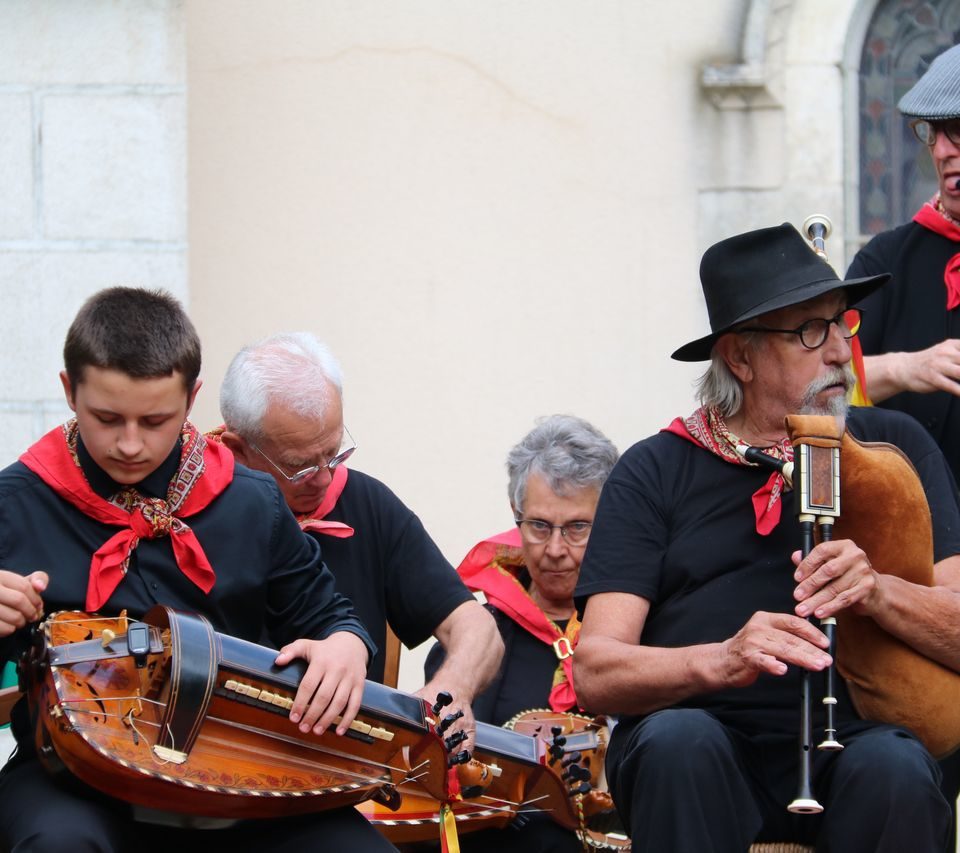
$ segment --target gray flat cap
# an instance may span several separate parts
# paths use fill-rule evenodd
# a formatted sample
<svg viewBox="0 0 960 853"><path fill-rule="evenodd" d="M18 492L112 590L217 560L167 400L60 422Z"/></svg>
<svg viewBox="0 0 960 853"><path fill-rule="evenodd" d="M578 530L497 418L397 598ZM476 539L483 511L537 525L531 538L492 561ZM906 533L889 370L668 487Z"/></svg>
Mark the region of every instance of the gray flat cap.
<svg viewBox="0 0 960 853"><path fill-rule="evenodd" d="M960 117L960 44L940 54L934 59L929 68L919 80L899 101L898 107L903 115L931 121L951 119Z"/></svg>

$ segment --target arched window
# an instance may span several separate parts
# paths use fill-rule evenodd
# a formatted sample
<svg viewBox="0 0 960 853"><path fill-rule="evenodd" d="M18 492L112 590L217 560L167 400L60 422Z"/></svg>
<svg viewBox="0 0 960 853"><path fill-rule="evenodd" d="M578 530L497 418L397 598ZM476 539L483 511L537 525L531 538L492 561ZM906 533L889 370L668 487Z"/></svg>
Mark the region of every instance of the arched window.
<svg viewBox="0 0 960 853"><path fill-rule="evenodd" d="M926 70L937 55L960 41L960 2L956 0L879 0L868 27L861 55L859 81L860 167L860 232L867 236L909 221L920 206L936 192L937 182L930 158L923 146L916 140L905 119L896 109L898 101Z"/></svg>

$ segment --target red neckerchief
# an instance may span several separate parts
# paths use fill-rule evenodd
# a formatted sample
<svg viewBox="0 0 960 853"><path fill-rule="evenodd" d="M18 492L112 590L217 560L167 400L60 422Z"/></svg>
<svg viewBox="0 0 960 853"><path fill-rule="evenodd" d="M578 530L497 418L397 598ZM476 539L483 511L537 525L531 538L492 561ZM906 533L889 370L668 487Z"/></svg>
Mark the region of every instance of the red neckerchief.
<svg viewBox="0 0 960 853"><path fill-rule="evenodd" d="M78 431L75 418L46 434L20 457L21 462L43 480L56 494L94 520L123 529L108 540L94 553L90 565L86 604L87 611L96 612L104 605L126 574L131 553L143 538L149 539L170 536L176 562L183 574L207 594L215 584L215 574L191 528L182 520L206 508L232 482L234 466L232 454L222 445L208 443L192 424L185 422L181 435L182 449L179 468L169 484L166 499L149 498L138 493L134 487L124 487L107 501L92 490L81 468L76 451Z"/></svg>
<svg viewBox="0 0 960 853"><path fill-rule="evenodd" d="M686 419L677 418L662 431L671 433L687 440L732 464L749 465L734 451L738 440L727 428L722 416L716 407L701 407ZM764 485L753 494L752 499L756 521L756 531L761 535L769 535L780 521L782 507L780 498L786 484L781 474L775 471ZM793 447L786 438L780 443L772 447L763 448L764 452L776 458L793 461Z"/></svg>
<svg viewBox="0 0 960 853"><path fill-rule="evenodd" d="M580 623L575 613L571 618L565 632L542 612L515 575L523 566L520 534L516 527L508 531L481 542L472 549L456 570L470 591L482 591L490 603L539 640L552 646L559 659L549 698L550 709L560 712L567 711L578 706L573 683L572 657L579 638Z"/></svg>
<svg viewBox="0 0 960 853"><path fill-rule="evenodd" d="M320 505L311 513L298 514L297 518L303 531L313 531L338 538L349 538L355 534L355 530L347 524L341 522L326 520L325 517L335 506L346 485L348 477L348 469L342 465L334 469L331 482Z"/></svg>
<svg viewBox="0 0 960 853"><path fill-rule="evenodd" d="M913 221L930 230L955 242L960 242L960 226L944 211L938 191L928 202L927 201L913 217ZM960 252L948 259L944 272L944 281L947 292L947 310L951 310L960 305Z"/></svg>
<svg viewBox="0 0 960 853"><path fill-rule="evenodd" d="M347 524L334 521L325 520L325 516L333 509L344 489L348 478L348 469L341 465L334 469L331 483L326 492L323 500L317 508L311 512L296 515L302 531L313 531L338 538L349 538L355 534L355 530ZM204 434L207 439L218 444L222 444L222 435L226 428L224 424Z"/></svg>

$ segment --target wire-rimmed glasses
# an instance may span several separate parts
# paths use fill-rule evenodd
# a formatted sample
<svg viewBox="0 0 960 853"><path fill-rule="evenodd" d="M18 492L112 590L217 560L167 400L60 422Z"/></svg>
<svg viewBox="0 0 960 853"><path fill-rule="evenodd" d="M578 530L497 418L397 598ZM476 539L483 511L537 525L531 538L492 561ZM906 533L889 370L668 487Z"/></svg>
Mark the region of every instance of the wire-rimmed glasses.
<svg viewBox="0 0 960 853"><path fill-rule="evenodd" d="M551 537L554 530L559 530L563 539L572 545L582 545L586 543L592 527L592 522L580 520L568 522L562 525L554 525L540 519L526 519L519 516L515 518L515 522L521 531L521 535L531 544L545 544Z"/></svg>
<svg viewBox="0 0 960 853"><path fill-rule="evenodd" d="M281 466L275 462L255 444L251 443L251 447L265 459L284 479L293 484L300 483L312 477L325 468L329 469L331 473L339 466L348 460L357 449L357 445L348 429L344 425L344 436L341 442L341 449L327 462L321 465L314 465L298 471L292 475L286 473Z"/></svg>

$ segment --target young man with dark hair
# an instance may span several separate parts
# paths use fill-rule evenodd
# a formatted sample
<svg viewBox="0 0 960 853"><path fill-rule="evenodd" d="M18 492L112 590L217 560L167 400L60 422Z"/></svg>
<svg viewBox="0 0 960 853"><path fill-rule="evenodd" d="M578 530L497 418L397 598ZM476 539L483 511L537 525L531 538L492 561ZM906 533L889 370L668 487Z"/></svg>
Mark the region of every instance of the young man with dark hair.
<svg viewBox="0 0 960 853"><path fill-rule="evenodd" d="M116 287L97 293L83 306L67 335L61 379L74 419L44 436L0 475L0 652L5 660L13 658L26 640L26 628L47 612L74 610L140 616L157 603L204 614L218 631L258 643L265 632L278 647L277 665L301 658L308 664L289 715L300 730L321 732L334 724L342 735L359 709L367 663L375 648L348 601L338 594L314 541L302 533L271 478L235 465L228 449L207 442L187 418L199 389L200 343L180 304L164 293ZM66 784L49 776L36 756L26 706L14 708L13 727L19 750L0 775L0 840L9 849L145 849L155 845L188 847L198 839L187 830L138 826L125 803L102 796L72 779ZM301 818L244 822L238 827L199 833L203 844L297 850L322 843L325 849L388 850L393 848L351 808Z"/></svg>

